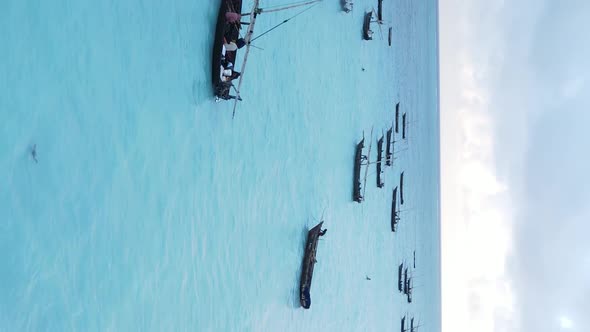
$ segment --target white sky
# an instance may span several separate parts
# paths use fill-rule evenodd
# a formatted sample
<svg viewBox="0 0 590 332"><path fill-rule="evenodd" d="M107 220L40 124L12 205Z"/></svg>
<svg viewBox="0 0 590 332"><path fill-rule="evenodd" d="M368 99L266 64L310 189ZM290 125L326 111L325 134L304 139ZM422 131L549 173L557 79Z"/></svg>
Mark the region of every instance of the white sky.
<svg viewBox="0 0 590 332"><path fill-rule="evenodd" d="M590 192L590 159L587 152L590 139L590 43L587 35L590 31L590 0L553 0L440 0L439 11L441 123L442 313L443 332L590 331L590 313L590 241L587 242Z"/></svg>

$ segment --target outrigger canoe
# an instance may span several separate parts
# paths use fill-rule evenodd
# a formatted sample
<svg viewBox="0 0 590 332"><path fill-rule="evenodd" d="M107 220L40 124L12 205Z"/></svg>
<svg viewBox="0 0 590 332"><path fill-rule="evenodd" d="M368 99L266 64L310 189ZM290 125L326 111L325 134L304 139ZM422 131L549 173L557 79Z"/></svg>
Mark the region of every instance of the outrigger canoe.
<svg viewBox="0 0 590 332"><path fill-rule="evenodd" d="M300 281L300 302L303 308L309 309L311 305L311 301L310 292L315 262L316 264L316 256L318 240L321 235L321 229L323 222L321 222L309 230L306 244L302 267L302 271Z"/></svg>

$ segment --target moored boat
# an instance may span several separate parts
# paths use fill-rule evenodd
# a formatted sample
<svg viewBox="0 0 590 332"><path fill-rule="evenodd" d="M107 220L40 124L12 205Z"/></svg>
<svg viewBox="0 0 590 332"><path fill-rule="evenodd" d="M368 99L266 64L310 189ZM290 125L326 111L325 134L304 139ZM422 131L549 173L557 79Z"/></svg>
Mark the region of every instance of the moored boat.
<svg viewBox="0 0 590 332"><path fill-rule="evenodd" d="M377 160L376 168L377 170L376 175L377 187L381 189L384 185L381 178L382 170L382 160L383 146L384 138L382 135L381 137L378 141L377 146Z"/></svg>
<svg viewBox="0 0 590 332"><path fill-rule="evenodd" d="M362 161L366 158L363 156L364 140L364 136L363 139L357 144L356 148L354 164L353 185L353 200L359 203L363 202L363 197L361 193L361 182L360 178L361 168Z"/></svg>
<svg viewBox="0 0 590 332"><path fill-rule="evenodd" d="M371 25L373 13L374 12L370 11L365 13L364 17L363 28L363 39L368 40L372 40L373 38L373 32L371 29Z"/></svg>
<svg viewBox="0 0 590 332"><path fill-rule="evenodd" d="M397 188L396 186L393 190L392 198L391 215L391 228L392 232L396 232L396 227L400 219L398 214L397 207Z"/></svg>
<svg viewBox="0 0 590 332"><path fill-rule="evenodd" d="M303 308L309 309L311 304L311 299L310 292L316 258L317 248L319 237L324 235L325 231L321 229L323 221L308 231L308 233L302 267L300 282L300 302Z"/></svg>
<svg viewBox="0 0 590 332"><path fill-rule="evenodd" d="M388 34L388 45L391 46L392 44L392 27L389 27Z"/></svg>
<svg viewBox="0 0 590 332"><path fill-rule="evenodd" d="M386 138L387 136L386 155L386 160L385 165L387 166L391 166L392 164L393 147L392 134L393 128L391 128L387 131Z"/></svg>
<svg viewBox="0 0 590 332"><path fill-rule="evenodd" d="M237 53L237 49L229 50L225 47L231 43L237 47L241 28L240 15L242 8L242 0L222 0L218 15L213 47L212 62L212 80L214 93L217 98L226 100L238 98L231 94L232 85L231 80L238 77L240 73L233 71Z"/></svg>

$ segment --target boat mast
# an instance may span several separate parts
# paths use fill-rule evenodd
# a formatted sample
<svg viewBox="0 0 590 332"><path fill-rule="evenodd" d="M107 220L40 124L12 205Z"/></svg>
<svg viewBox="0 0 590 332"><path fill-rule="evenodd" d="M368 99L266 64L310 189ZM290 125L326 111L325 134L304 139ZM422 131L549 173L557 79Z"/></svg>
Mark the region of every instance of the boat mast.
<svg viewBox="0 0 590 332"><path fill-rule="evenodd" d="M241 73L236 90L237 95L235 100L233 109L232 114L232 118L235 118L235 113L237 106L238 101L240 97L240 91L241 85L243 81L243 76L247 61L250 48L250 41L252 38L253 31L255 25L256 19L259 9L259 0L254 0L254 5L252 10L250 13L250 19L247 31L244 40L246 47L246 49L241 69Z"/></svg>

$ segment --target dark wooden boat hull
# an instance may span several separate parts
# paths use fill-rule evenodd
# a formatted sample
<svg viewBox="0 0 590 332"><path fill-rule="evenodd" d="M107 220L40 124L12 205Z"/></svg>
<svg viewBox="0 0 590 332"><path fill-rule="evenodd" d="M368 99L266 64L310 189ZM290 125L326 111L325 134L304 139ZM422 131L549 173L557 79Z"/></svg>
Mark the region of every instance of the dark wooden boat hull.
<svg viewBox="0 0 590 332"><path fill-rule="evenodd" d="M406 139L406 113L404 113L402 117L402 139Z"/></svg>
<svg viewBox="0 0 590 332"><path fill-rule="evenodd" d="M402 292L402 277L403 263L399 265L398 270L398 288L399 292Z"/></svg>
<svg viewBox="0 0 590 332"><path fill-rule="evenodd" d="M390 166L392 165L391 160L392 162L392 154L391 150L392 140L392 128L391 128L387 131L387 135L386 137L387 141L386 150L386 160L385 164L386 166Z"/></svg>
<svg viewBox="0 0 590 332"><path fill-rule="evenodd" d="M401 172L400 177L400 183L399 187L400 195L400 204L403 205L404 203L403 189L404 177L404 172Z"/></svg>
<svg viewBox="0 0 590 332"><path fill-rule="evenodd" d="M384 138L383 136L378 140L377 145L377 162L376 166L377 170L376 175L376 183L378 188L383 188L384 184L381 179L382 169L382 158L383 146Z"/></svg>
<svg viewBox="0 0 590 332"><path fill-rule="evenodd" d="M300 282L300 302L303 308L308 309L310 308L311 302L310 292L314 268L316 261L317 246L320 232L323 222L321 222L307 232L308 233L302 267Z"/></svg>
<svg viewBox="0 0 590 332"><path fill-rule="evenodd" d="M356 148L354 165L353 180L353 200L359 203L361 203L363 199L361 193L361 185L360 178L362 159L362 151L364 147L364 138L357 144Z"/></svg>
<svg viewBox="0 0 590 332"><path fill-rule="evenodd" d="M396 232L396 228L399 218L397 212L397 188L396 186L393 190L392 198L391 215L391 228L392 232Z"/></svg>
<svg viewBox="0 0 590 332"><path fill-rule="evenodd" d="M378 20L379 22L383 21L383 15L382 17L383 12L383 8L382 7L383 0L378 0L378 11L377 9Z"/></svg>
<svg viewBox="0 0 590 332"><path fill-rule="evenodd" d="M368 12L366 13L365 13L363 25L363 39L366 40L372 40L372 35L370 32L370 26L372 18L372 12Z"/></svg>
<svg viewBox="0 0 590 332"><path fill-rule="evenodd" d="M392 44L392 27L389 28L388 37L388 45L391 46Z"/></svg>
<svg viewBox="0 0 590 332"><path fill-rule="evenodd" d="M220 6L217 21L213 46L212 57L212 82L214 94L216 96L223 99L229 99L229 95L231 83L221 81L222 52L225 41L236 41L239 37L239 31L241 27L239 23L227 23L225 17L226 13L232 11L232 12L241 13L242 5L242 0L222 0ZM232 51L225 54L225 60L235 64L236 55L236 51Z"/></svg>

